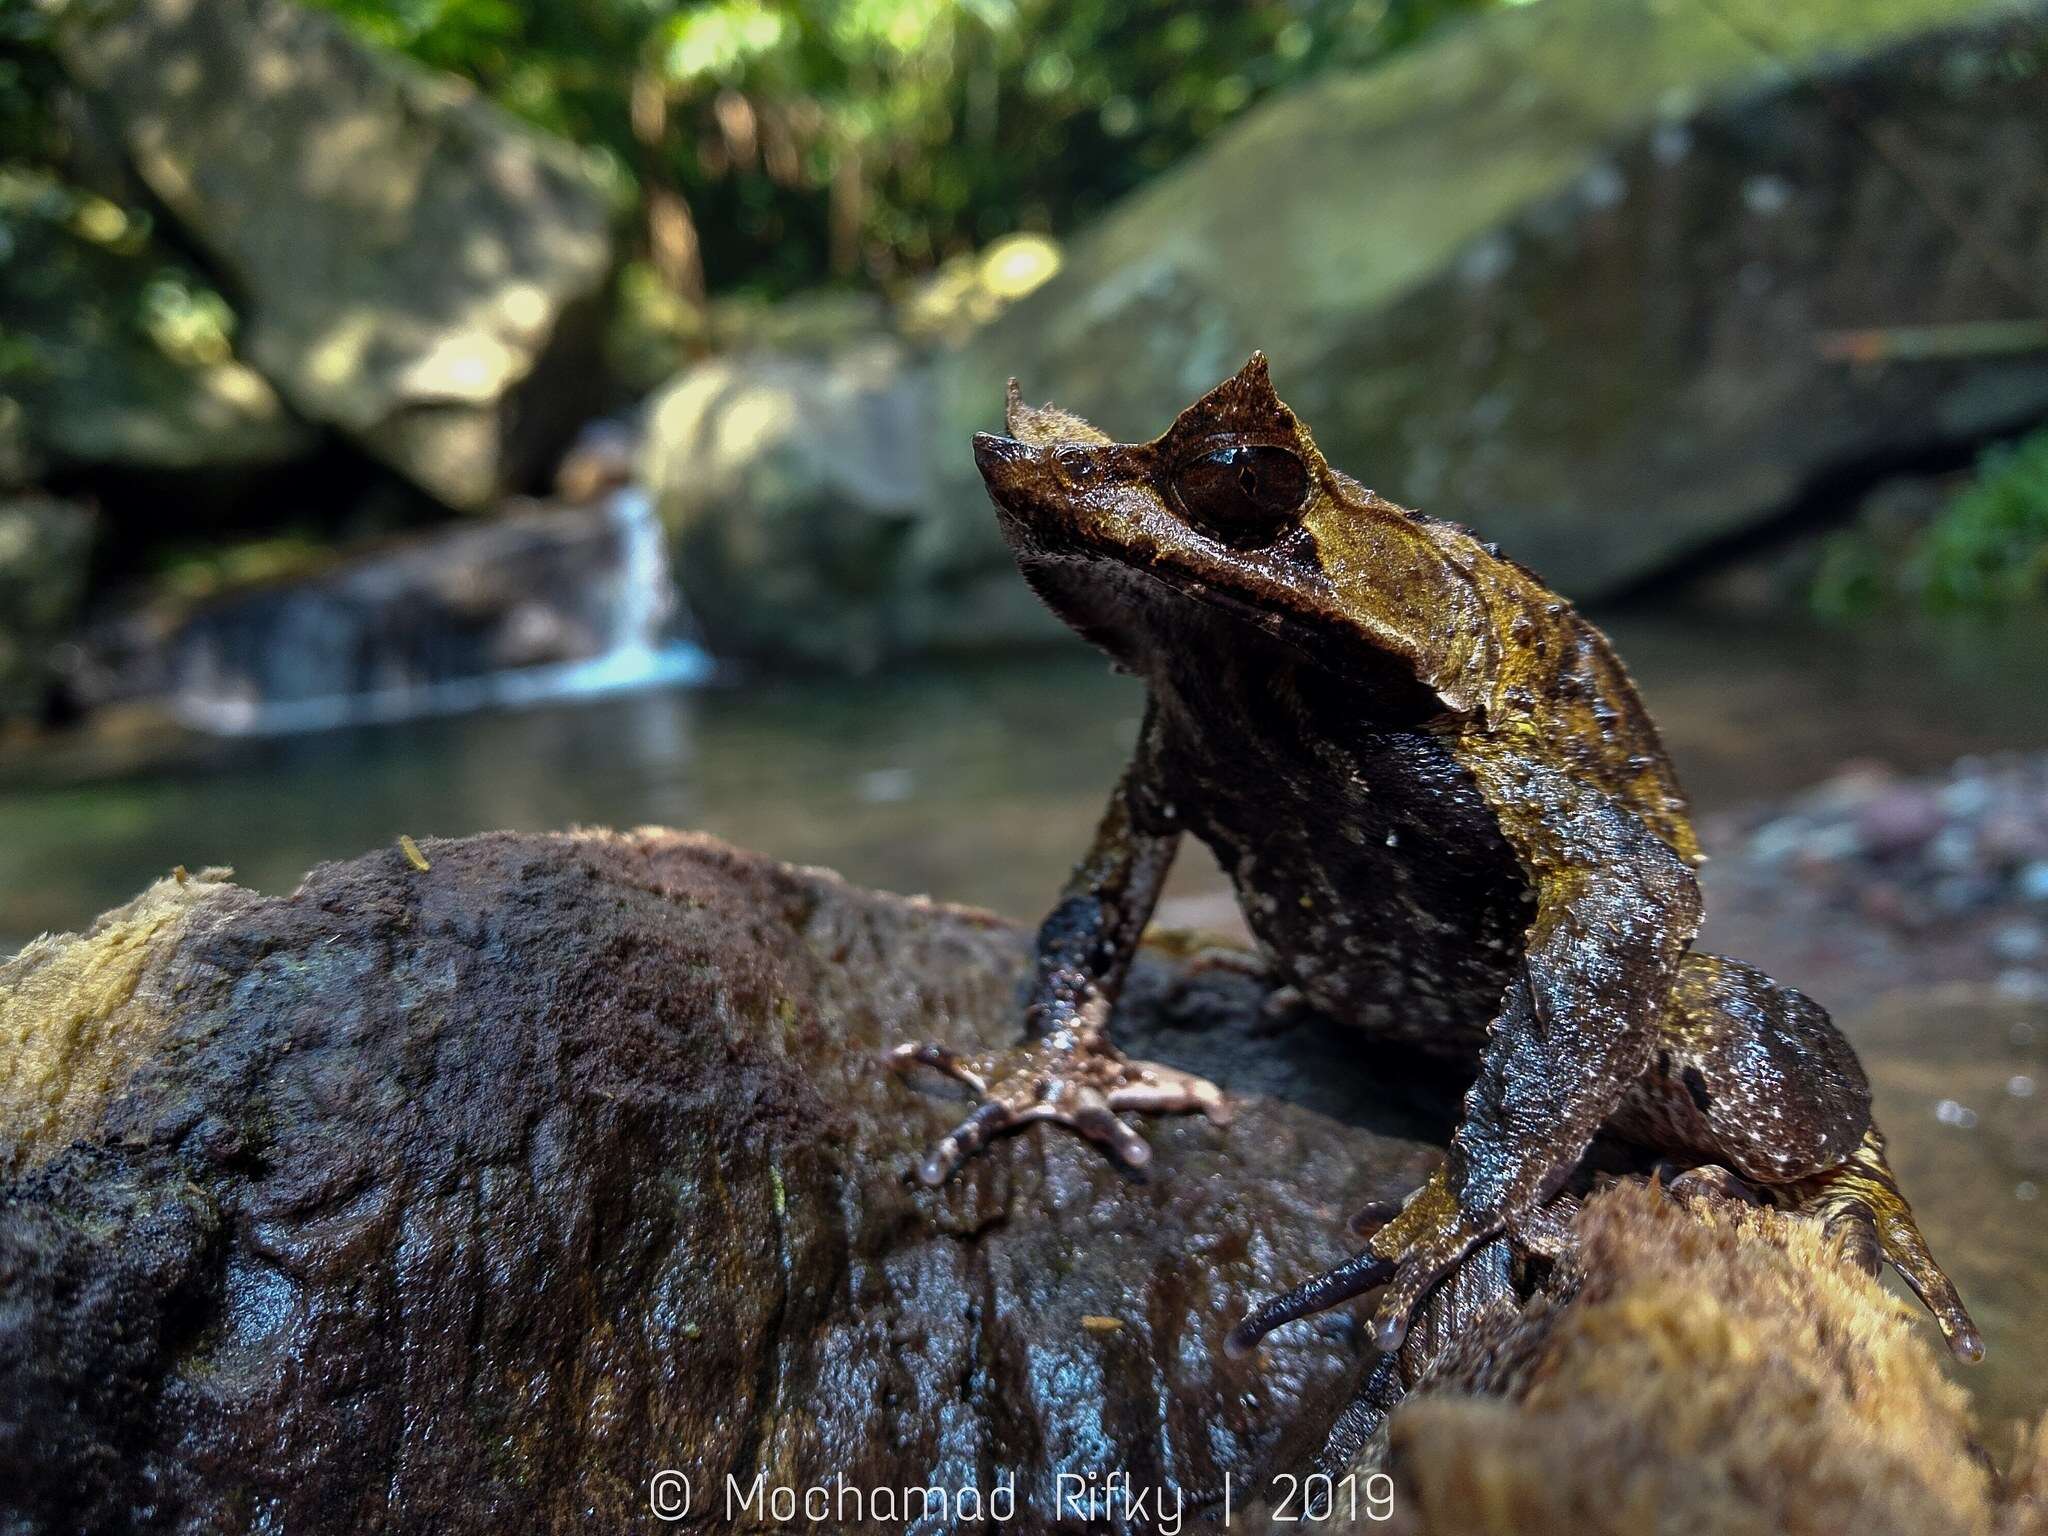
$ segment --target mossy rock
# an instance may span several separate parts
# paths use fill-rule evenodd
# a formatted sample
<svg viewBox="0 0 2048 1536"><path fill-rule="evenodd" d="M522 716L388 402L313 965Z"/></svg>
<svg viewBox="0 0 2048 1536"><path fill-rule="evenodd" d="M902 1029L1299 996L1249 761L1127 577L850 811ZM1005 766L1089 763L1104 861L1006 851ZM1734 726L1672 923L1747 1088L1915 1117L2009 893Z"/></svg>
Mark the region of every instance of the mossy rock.
<svg viewBox="0 0 2048 1536"><path fill-rule="evenodd" d="M1999 0L1846 0L1770 8L1619 0L1551 0L1473 18L1364 73L1336 73L1261 108L1071 242L1060 274L938 365L932 450L942 504L958 507L954 551L962 562L1003 563L965 451L970 432L997 424L1006 377L1124 438L1148 438L1258 347L1332 462L1398 502L1470 524L1578 599L1606 598L1684 566L1718 542L1771 519L1832 478L1976 439L2048 412L2048 358L2038 353L1853 364L1830 354L1833 331L2033 316L2048 272L2048 10Z"/></svg>

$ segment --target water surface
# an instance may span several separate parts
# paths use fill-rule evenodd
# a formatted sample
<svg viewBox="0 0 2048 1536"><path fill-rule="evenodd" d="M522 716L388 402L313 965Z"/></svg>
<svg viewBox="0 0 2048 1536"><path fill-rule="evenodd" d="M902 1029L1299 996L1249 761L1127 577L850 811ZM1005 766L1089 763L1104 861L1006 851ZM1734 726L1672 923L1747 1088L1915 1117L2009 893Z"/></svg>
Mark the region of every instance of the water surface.
<svg viewBox="0 0 2048 1536"><path fill-rule="evenodd" d="M700 691L676 690L258 740L183 737L151 744L138 766L110 767L114 754L78 741L0 761L0 955L39 932L77 929L174 866L231 865L244 885L286 893L309 866L414 836L656 823L703 829L785 858L834 867L858 882L982 905L1025 919L1041 913L1086 841L1137 729L1142 691L1078 647L989 663L919 666L866 681L765 681ZM1859 757L1930 770L1965 752L2048 743L2033 644L2018 636L1959 660L1926 639L1639 615L1610 624L1701 810L1791 791ZM1174 889L1198 913L1221 885L1198 847L1184 855Z"/></svg>

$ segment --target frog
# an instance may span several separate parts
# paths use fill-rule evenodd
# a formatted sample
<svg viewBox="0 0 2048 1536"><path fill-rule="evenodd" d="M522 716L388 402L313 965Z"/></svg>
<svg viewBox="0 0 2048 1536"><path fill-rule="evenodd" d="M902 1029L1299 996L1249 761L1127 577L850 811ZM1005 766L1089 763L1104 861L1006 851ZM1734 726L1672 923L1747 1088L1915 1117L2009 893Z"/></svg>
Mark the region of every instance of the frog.
<svg viewBox="0 0 2048 1536"><path fill-rule="evenodd" d="M1981 1358L1982 1337L1899 1191L1856 1052L1820 1005L1748 964L1692 950L1702 920L1701 851L1685 793L1633 681L1604 633L1533 573L1463 526L1403 508L1330 465L1256 354L1148 442L1118 442L1078 415L1008 389L1004 432L976 434L973 455L1020 574L1059 619L1145 685L1137 743L1085 854L1037 931L1022 992L1022 1039L984 1057L910 1040L891 1050L893 1066L957 1079L976 1105L917 1162L914 1177L935 1188L1006 1133L1039 1123L1077 1133L1141 1176L1153 1156L1133 1117L1191 1112L1228 1125L1229 1096L1206 1078L1118 1051L1110 1018L1183 837L1204 842L1231 883L1265 971L1293 1002L1372 1037L1445 1058L1471 1075L1443 1161L1402 1203L1360 1213L1356 1256L1249 1311L1225 1340L1241 1356L1279 1326L1377 1290L1369 1336L1385 1357L1399 1352L1417 1306L1478 1249L1557 1253L1559 1204L1597 1135L1645 1150L1663 1175L1823 1221L1846 1260L1875 1275L1888 1263L1923 1301L1956 1357Z"/></svg>

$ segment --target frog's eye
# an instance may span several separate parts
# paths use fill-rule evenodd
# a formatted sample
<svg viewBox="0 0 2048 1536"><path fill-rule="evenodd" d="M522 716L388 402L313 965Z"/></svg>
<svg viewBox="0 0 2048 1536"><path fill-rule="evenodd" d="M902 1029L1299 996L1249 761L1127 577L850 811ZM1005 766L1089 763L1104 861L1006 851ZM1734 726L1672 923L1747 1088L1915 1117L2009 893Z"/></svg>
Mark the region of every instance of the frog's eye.
<svg viewBox="0 0 2048 1536"><path fill-rule="evenodd" d="M1253 444L1218 447L1182 462L1172 475L1172 489L1185 515L1211 533L1233 544L1255 544L1270 541L1292 525L1308 493L1308 467L1297 453L1283 446Z"/></svg>
<svg viewBox="0 0 2048 1536"><path fill-rule="evenodd" d="M1071 446L1060 448L1054 456L1059 469L1069 483L1078 486L1085 486L1094 479L1097 467L1093 456L1083 448Z"/></svg>

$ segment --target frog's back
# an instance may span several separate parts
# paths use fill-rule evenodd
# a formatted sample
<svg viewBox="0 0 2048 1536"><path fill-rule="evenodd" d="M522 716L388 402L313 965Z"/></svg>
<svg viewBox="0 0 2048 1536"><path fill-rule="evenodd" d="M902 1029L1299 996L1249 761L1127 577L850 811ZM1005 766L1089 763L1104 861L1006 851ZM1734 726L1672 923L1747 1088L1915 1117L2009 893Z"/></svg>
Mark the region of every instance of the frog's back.
<svg viewBox="0 0 2048 1536"><path fill-rule="evenodd" d="M1210 847L1235 887L1248 924L1280 971L1318 1007L1383 1036L1458 1055L1477 1050L1514 974L1535 909L1535 880L1503 828L1500 764L1554 768L1609 795L1690 863L1699 856L1683 793L1634 685L1603 634L1533 576L1454 532L1483 557L1470 570L1491 622L1492 644L1475 652L1484 707L1465 720L1433 716L1430 697L1410 684L1360 685L1355 655L1341 676L1316 657L1245 624L1153 622L1163 639L1146 670L1162 725L1152 777L1176 802L1182 824Z"/></svg>
<svg viewBox="0 0 2048 1536"><path fill-rule="evenodd" d="M1563 769L1578 781L1598 788L1637 817L1690 865L1701 861L1688 800L1633 680L1606 635L1532 572L1454 524L1411 514L1465 573L1486 608L1493 644L1478 657L1485 675L1474 690L1487 700L1482 717L1472 722L1466 746L1473 755L1491 752L1519 755Z"/></svg>

